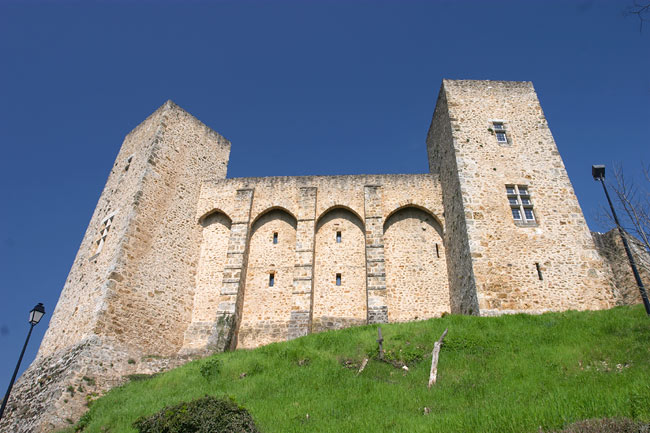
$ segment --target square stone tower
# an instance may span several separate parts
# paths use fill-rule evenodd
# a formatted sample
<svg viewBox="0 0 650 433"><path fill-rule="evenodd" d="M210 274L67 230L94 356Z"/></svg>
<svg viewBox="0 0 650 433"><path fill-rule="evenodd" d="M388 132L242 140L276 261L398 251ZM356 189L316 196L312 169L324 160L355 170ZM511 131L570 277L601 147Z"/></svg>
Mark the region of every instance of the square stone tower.
<svg viewBox="0 0 650 433"><path fill-rule="evenodd" d="M182 346L184 332L190 323L194 297L195 277L201 238L201 226L196 222L195 214L202 180L206 178L225 178L230 150L229 142L169 100L126 136L105 185L65 284L36 359L16 384L7 415L0 426L1 431L23 432L50 431L65 424L66 419L77 419L85 409L85 397L119 384L125 374L154 372L166 368L157 358L176 354Z"/></svg>
<svg viewBox="0 0 650 433"><path fill-rule="evenodd" d="M531 82L444 80L441 89L427 140L430 172L440 176L445 211L447 256L450 281L451 311L456 313L488 315L494 313L576 309L601 309L612 305L611 288L603 261L597 252L558 150Z"/></svg>

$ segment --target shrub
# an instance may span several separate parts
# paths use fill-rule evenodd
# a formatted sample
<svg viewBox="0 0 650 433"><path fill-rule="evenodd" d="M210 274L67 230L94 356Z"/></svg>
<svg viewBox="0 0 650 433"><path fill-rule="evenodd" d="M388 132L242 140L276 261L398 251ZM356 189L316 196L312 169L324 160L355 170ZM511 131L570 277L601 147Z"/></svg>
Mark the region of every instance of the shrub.
<svg viewBox="0 0 650 433"><path fill-rule="evenodd" d="M202 363L200 367L200 373L205 379L209 380L215 377L220 373L221 369L221 361L216 358L211 358Z"/></svg>
<svg viewBox="0 0 650 433"><path fill-rule="evenodd" d="M146 380L150 379L158 375L157 373L151 374L139 373L135 373L137 374L131 374L126 376L126 377L130 382L134 382Z"/></svg>
<svg viewBox="0 0 650 433"><path fill-rule="evenodd" d="M139 417L133 425L140 433L201 433L205 432L216 433L259 433L250 414L231 400L217 398L209 396L163 408L157 413L148 417Z"/></svg>

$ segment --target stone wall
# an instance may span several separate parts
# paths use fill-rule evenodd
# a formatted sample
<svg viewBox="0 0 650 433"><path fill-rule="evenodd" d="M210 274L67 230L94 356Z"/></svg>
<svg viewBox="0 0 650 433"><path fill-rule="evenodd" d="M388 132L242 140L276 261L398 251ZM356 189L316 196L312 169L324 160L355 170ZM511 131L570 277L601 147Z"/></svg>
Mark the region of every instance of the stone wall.
<svg viewBox="0 0 650 433"><path fill-rule="evenodd" d="M611 270L611 275L616 288L615 299L617 305L629 305L643 302L640 293L640 292L632 271L621 237L617 229L613 229L605 233L592 232L593 239L599 252L604 259ZM640 276L647 293L650 289L650 254L644 250L642 243L633 237L628 235L628 243L637 267Z"/></svg>
<svg viewBox="0 0 650 433"><path fill-rule="evenodd" d="M606 267L595 248L578 202L531 82L463 81L444 80L443 87L447 110L435 114L450 120L451 134L431 133L433 151L430 159L442 154L445 160L439 164L443 193L455 197L449 207L445 198L448 237L463 229L451 228L452 221L464 222L479 306L482 313L493 311L533 311L606 308L614 304ZM535 219L523 224L514 220L506 192L506 185L525 186L530 193ZM500 143L497 139L495 122L505 127L508 142ZM460 201L464 215L460 214Z"/></svg>
<svg viewBox="0 0 650 433"><path fill-rule="evenodd" d="M226 283L225 272L217 313L212 323L202 325L210 335L186 332L185 346L195 348L250 347L320 331L367 323L387 322L391 313L398 321L416 317L422 319L437 316L449 309L444 247L441 237L443 220L440 188L435 175L411 175L323 176L224 179L204 183L196 215L197 221L216 211L238 221L242 227L231 233L233 267L237 267ZM426 236L413 239L412 233L398 227L391 231L392 250L384 252L384 230L386 217L397 219L409 212L419 212L417 219L431 228ZM418 273L425 265L401 269L409 261L430 263L438 243L435 270ZM398 274L392 281L398 282L391 287L395 312L390 312L386 281L391 278L390 272ZM397 245L417 245L418 251L400 249ZM384 264L391 259L396 266L387 271ZM194 309L203 309L200 299L195 298ZM419 278L409 284L405 280L407 274ZM269 274L274 272L274 286L269 288ZM273 244L273 233L278 233L278 244ZM424 288L419 285L432 276ZM429 239L435 242L427 249ZM247 200L241 199L244 190Z"/></svg>
<svg viewBox="0 0 650 433"><path fill-rule="evenodd" d="M252 226L249 244L248 262L240 323L237 336L237 348L253 348L270 342L287 340L292 303L292 292L294 276L294 266L297 220L284 210L274 209L259 217Z"/></svg>
<svg viewBox="0 0 650 433"><path fill-rule="evenodd" d="M318 332L323 330L340 328L367 323L367 311L365 237L362 220L347 209L336 208L329 211L320 218L316 227L314 287L312 314L312 332Z"/></svg>
<svg viewBox="0 0 650 433"><path fill-rule="evenodd" d="M182 353L190 353L198 351L215 343L211 339L214 334L214 322L217 315L217 307L222 284L231 226L231 219L219 212L215 212L201 219L202 231L202 239L201 246L192 314L192 322L185 333Z"/></svg>
<svg viewBox="0 0 650 433"><path fill-rule="evenodd" d="M229 142L169 100L126 137L91 220L36 358L29 371L57 371L55 354L70 354L69 364L77 367L59 374L46 374L46 382L52 396L43 406L39 417L28 422L16 422L17 412L9 412L0 425L0 430L5 431L5 425L18 425L16 432L50 430L51 426L63 427L62 414L69 414L72 420L85 408L79 399L63 397L63 390L76 386L79 372L93 365L106 369L105 373L84 372L98 393L120 382L122 372L117 366L149 356L176 356L182 345L184 332L190 324L203 227L196 221L196 210L202 178L225 177L230 146ZM10 399L24 402L35 377L25 373L17 383ZM93 341L101 350L87 349L86 341Z"/></svg>
<svg viewBox="0 0 650 433"><path fill-rule="evenodd" d="M444 243L447 251L446 258L449 275L450 308L452 313L463 314L479 314L479 310L474 272L467 233L468 227L467 216L465 212L465 202L468 196L464 191L461 180L466 176L458 170L464 169L464 160L457 157L457 143L452 131L452 121L458 120L450 116L447 95L443 84L439 94L434 113L427 137L427 148L430 172L438 177L440 181L442 198L444 207L445 229Z"/></svg>
<svg viewBox="0 0 650 433"><path fill-rule="evenodd" d="M406 207L392 214L385 222L384 235L386 262L386 275L388 318L390 322L418 320L440 316L443 312L450 312L450 301L446 260L442 238L443 234L442 227L432 215L418 208Z"/></svg>

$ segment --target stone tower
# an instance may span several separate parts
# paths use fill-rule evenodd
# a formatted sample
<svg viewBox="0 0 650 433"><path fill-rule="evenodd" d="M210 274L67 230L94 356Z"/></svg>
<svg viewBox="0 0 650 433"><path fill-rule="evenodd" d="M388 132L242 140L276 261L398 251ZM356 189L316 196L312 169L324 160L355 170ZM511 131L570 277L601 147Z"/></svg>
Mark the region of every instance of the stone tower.
<svg viewBox="0 0 650 433"><path fill-rule="evenodd" d="M611 288L605 264L597 252L562 160L531 82L444 80L427 140L430 172L440 176L445 211L447 256L450 273L450 294L451 312L485 315L515 311L530 312L573 309L600 309L612 305Z"/></svg>
<svg viewBox="0 0 650 433"><path fill-rule="evenodd" d="M65 425L65 418L76 419L83 412L84 406L74 404L75 397L83 400L82 392L70 393L65 391L68 386L91 388L82 378L91 377L104 388L117 383L120 375L160 368L140 361L148 355L164 356L176 354L182 345L183 335L191 320L195 276L200 244L201 228L194 218L202 178L225 178L230 148L229 142L169 100L125 137L89 224L35 361L22 377L13 394L31 402L31 406L24 405L10 418L20 422L21 428L7 431L48 431L54 426ZM43 387L30 396L29 381L41 377Z"/></svg>

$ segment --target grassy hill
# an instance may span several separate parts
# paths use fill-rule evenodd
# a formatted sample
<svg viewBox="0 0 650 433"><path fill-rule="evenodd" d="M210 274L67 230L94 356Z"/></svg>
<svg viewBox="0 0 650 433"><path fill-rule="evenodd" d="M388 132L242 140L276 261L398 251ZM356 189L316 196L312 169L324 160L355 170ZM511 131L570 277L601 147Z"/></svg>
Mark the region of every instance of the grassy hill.
<svg viewBox="0 0 650 433"><path fill-rule="evenodd" d="M577 420L622 416L650 422L650 321L641 306L616 308L607 311L551 313L537 316L519 315L486 318L450 315L439 319L381 326L388 359L398 366L372 359L362 373L356 376L363 357L377 355L377 326L373 325L311 335L293 341L214 355L146 380L135 381L116 389L94 402L85 418L87 422L84 432L136 432L130 425L141 415L153 414L165 406L208 395L230 396L250 411L263 432L533 432L556 429ZM438 383L428 391L427 386L433 345L446 327L449 331L440 354ZM408 365L408 371L399 368L400 362Z"/></svg>

